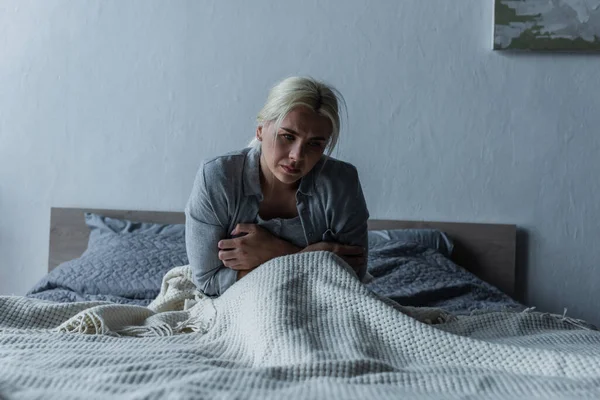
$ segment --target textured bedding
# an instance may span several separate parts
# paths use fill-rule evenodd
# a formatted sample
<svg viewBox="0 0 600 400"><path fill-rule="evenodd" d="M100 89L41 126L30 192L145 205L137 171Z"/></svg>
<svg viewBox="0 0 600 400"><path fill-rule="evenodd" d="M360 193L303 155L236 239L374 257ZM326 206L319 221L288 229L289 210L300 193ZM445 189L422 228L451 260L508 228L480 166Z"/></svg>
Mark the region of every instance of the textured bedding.
<svg viewBox="0 0 600 400"><path fill-rule="evenodd" d="M564 317L530 312L497 312L458 317L437 325L428 325L406 315L405 311L422 320L419 310L406 310L380 297L358 282L348 265L330 252L314 252L276 258L260 266L216 299L203 296L191 285L189 267L174 268L164 278L159 296L147 307L106 303L53 303L26 297L0 297L0 398L207 398L279 399L284 398L362 399L554 398L600 398L600 334Z"/></svg>
<svg viewBox="0 0 600 400"><path fill-rule="evenodd" d="M375 292L403 305L423 307L438 307L456 314L467 314L477 310L500 311L509 309L522 310L526 308L498 289L457 265L438 251L414 242L389 240L371 246L369 253L369 272L375 279L366 285Z"/></svg>

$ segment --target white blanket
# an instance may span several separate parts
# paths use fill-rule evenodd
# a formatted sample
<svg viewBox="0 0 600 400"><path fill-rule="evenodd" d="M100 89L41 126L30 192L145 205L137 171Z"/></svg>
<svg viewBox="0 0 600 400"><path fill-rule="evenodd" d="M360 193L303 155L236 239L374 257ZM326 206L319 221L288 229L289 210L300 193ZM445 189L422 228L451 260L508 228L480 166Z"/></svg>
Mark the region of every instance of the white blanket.
<svg viewBox="0 0 600 400"><path fill-rule="evenodd" d="M329 252L315 252L282 257L266 263L232 286L224 295L213 300L196 292L189 279L189 267L175 268L164 279L161 294L148 308L95 302L58 304L20 297L0 297L0 398L13 398L257 398L395 399L402 398L600 398L600 332L583 329L558 317L537 313L492 313L460 318L440 325L428 325L406 315L359 284L345 263Z"/></svg>

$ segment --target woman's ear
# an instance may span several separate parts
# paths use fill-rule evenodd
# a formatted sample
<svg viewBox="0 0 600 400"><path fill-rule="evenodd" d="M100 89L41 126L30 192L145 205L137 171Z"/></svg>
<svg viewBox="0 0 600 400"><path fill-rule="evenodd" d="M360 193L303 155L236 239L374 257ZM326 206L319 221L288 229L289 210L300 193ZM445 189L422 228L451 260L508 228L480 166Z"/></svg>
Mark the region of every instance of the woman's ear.
<svg viewBox="0 0 600 400"><path fill-rule="evenodd" d="M262 125L258 125L256 131L256 138L258 141L262 141L262 130L263 126Z"/></svg>

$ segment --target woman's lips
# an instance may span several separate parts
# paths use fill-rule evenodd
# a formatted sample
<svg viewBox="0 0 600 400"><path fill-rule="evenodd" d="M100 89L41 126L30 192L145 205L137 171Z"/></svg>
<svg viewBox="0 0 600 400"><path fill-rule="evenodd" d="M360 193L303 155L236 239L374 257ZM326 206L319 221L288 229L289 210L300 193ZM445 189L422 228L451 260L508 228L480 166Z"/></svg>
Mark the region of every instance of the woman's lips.
<svg viewBox="0 0 600 400"><path fill-rule="evenodd" d="M283 170L289 174L293 174L291 175L297 174L301 171L300 170L296 168L292 168L288 166L284 165L282 165Z"/></svg>

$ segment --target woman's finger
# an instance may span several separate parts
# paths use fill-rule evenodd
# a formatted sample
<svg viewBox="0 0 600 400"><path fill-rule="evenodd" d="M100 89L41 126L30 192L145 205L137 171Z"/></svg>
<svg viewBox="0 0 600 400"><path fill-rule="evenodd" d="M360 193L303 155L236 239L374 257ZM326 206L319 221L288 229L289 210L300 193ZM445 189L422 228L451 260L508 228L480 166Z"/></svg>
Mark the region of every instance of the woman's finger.
<svg viewBox="0 0 600 400"><path fill-rule="evenodd" d="M231 235L236 235L247 234L252 232L256 229L256 225L254 224L247 224L241 223L236 225L235 229L232 231Z"/></svg>
<svg viewBox="0 0 600 400"><path fill-rule="evenodd" d="M234 260L236 259L235 252L234 250L221 250L218 252L218 256L219 260L224 261L229 261Z"/></svg>
<svg viewBox="0 0 600 400"><path fill-rule="evenodd" d="M232 268L233 269L232 267L236 265L238 261L234 259L230 260L225 260L223 261L223 265L228 268Z"/></svg>
<svg viewBox="0 0 600 400"><path fill-rule="evenodd" d="M219 249L224 250L230 249L234 249L236 247L235 244L235 239L222 239L224 240L220 240L217 245Z"/></svg>

